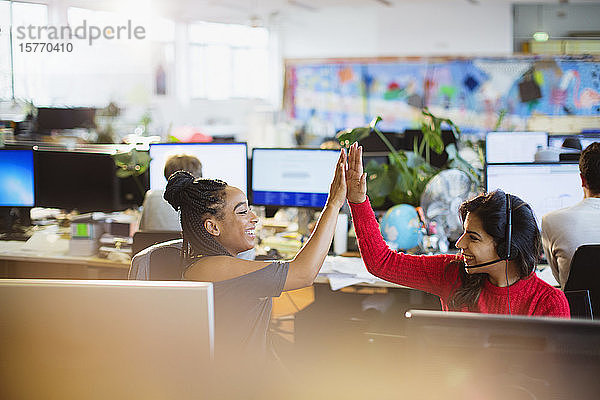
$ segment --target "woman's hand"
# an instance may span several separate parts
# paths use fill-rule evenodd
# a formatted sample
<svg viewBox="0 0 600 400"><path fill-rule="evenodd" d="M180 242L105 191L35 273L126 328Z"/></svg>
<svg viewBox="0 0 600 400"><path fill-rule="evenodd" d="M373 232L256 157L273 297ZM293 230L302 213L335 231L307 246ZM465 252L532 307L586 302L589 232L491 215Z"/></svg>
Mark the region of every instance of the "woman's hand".
<svg viewBox="0 0 600 400"><path fill-rule="evenodd" d="M349 147L348 168L346 175L347 189L347 198L350 203L363 203L366 199L367 188L366 181L366 173L363 173L362 154L362 146L358 146L357 141Z"/></svg>
<svg viewBox="0 0 600 400"><path fill-rule="evenodd" d="M335 173L334 178L330 186L329 194L328 198L327 203L339 209L343 206L345 200L347 195L346 176L346 153L344 148L340 152L340 156L336 165Z"/></svg>

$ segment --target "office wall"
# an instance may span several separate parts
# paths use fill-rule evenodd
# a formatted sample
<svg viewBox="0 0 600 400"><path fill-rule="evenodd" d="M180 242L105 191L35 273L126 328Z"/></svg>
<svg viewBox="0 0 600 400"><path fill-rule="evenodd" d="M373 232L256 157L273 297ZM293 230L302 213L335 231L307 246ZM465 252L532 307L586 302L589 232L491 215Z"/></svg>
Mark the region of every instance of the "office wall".
<svg viewBox="0 0 600 400"><path fill-rule="evenodd" d="M509 3L483 2L473 4L465 0L432 1L426 0L418 2L398 2L393 7L380 6L323 8L315 12L303 10L283 18L281 25L282 35L282 50L284 58L400 56L425 55L504 55L512 53L512 7Z"/></svg>

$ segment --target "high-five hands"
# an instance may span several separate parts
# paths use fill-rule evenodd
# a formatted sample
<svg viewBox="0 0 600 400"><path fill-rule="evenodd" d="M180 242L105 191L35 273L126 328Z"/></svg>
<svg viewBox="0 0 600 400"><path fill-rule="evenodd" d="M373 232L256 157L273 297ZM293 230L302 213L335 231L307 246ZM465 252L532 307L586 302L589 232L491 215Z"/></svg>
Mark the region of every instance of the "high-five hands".
<svg viewBox="0 0 600 400"><path fill-rule="evenodd" d="M367 188L366 179L366 173L363 172L362 155L362 146L358 146L357 141L349 147L348 164L348 168L346 174L347 198L350 203L363 203L366 199Z"/></svg>
<svg viewBox="0 0 600 400"><path fill-rule="evenodd" d="M329 203L338 208L342 207L345 201L347 194L347 189L346 166L347 160L345 148L340 151L340 156L336 165L335 173L334 178L330 186L328 201Z"/></svg>

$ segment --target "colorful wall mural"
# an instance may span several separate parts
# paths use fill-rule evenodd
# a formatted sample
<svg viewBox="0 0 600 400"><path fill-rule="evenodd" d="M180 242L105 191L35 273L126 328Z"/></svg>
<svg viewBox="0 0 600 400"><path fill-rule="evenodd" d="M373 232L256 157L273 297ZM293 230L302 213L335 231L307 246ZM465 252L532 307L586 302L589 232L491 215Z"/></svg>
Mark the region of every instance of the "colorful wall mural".
<svg viewBox="0 0 600 400"><path fill-rule="evenodd" d="M324 121L337 130L363 125L379 114L383 119L380 128L387 131L402 131L407 128L416 128L421 115L419 110L426 105L436 115L449 117L466 132L477 132L495 129L514 130L525 129L529 118L534 115L598 116L600 125L600 58L591 56L563 57L536 57L449 59L361 60L287 61L286 66L286 101L288 112L296 119L307 122L313 119ZM497 127L500 115L504 116Z"/></svg>

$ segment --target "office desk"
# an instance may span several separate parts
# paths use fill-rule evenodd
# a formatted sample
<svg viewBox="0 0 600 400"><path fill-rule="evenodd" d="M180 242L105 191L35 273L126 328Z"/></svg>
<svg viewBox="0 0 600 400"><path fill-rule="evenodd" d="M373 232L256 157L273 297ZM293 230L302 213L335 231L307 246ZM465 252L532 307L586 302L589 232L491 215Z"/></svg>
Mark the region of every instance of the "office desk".
<svg viewBox="0 0 600 400"><path fill-rule="evenodd" d="M0 278L77 279L126 279L129 268L129 262L116 262L96 257L81 257L71 256L61 253L41 253L23 249L25 242L7 241L0 241Z"/></svg>
<svg viewBox="0 0 600 400"><path fill-rule="evenodd" d="M127 279L130 263L113 261L97 257L82 257L70 256L59 252L42 254L31 250L24 250L25 242L15 241L0 241L0 278L74 279ZM328 284L332 290L336 290L351 286L382 288L406 288L406 287L382 280L368 273L361 258L353 257L327 256L323 266L314 283L323 285ZM551 272L547 266L541 266L537 273L539 277L551 285L559 286Z"/></svg>

